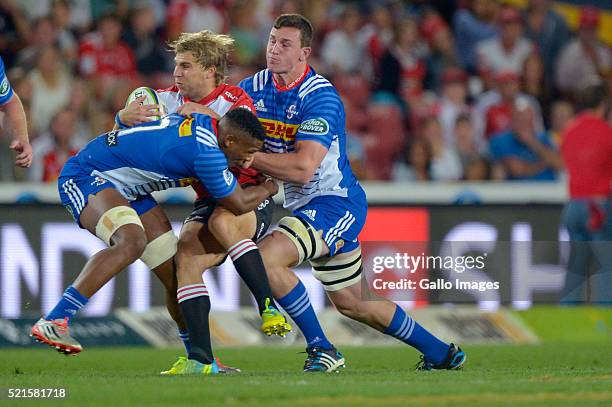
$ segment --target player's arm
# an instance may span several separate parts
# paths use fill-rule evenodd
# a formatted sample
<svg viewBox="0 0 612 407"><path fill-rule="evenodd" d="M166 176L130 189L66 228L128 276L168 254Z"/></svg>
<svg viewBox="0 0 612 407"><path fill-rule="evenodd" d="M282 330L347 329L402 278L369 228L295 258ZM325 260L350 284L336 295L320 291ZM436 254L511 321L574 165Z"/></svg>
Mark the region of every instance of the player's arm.
<svg viewBox="0 0 612 407"><path fill-rule="evenodd" d="M227 208L233 213L238 216L252 211L256 209L258 205L271 195L275 195L278 191L278 185L271 179L267 179L261 184L253 187L243 188L239 185L237 185L233 192L226 197L218 200L223 206Z"/></svg>
<svg viewBox="0 0 612 407"><path fill-rule="evenodd" d="M5 113L8 124L12 129L13 135L13 139L9 147L17 152L15 164L21 167L30 167L32 160L32 149L29 140L26 117L24 109L20 99L16 93L13 93L9 100L5 103L0 105L0 109Z"/></svg>
<svg viewBox="0 0 612 407"><path fill-rule="evenodd" d="M151 121L151 118L160 115L161 106L156 104L141 105L141 104L147 97L143 95L130 103L124 108L119 111L115 117L115 122L114 131L122 127L131 127L135 125Z"/></svg>
<svg viewBox="0 0 612 407"><path fill-rule="evenodd" d="M303 185L308 183L313 177L315 172L321 163L327 153L328 149L318 142L310 140L304 140L296 143L294 152L278 154L274 153L255 153L252 166L262 172L278 179Z"/></svg>
<svg viewBox="0 0 612 407"><path fill-rule="evenodd" d="M269 196L278 193L278 188L276 184L273 180L268 180L256 186L244 189L239 185L236 178L229 169L226 157L219 149L207 149L199 153L195 161L195 171L198 178L202 184L214 198L236 215L247 213L257 208L258 205Z"/></svg>

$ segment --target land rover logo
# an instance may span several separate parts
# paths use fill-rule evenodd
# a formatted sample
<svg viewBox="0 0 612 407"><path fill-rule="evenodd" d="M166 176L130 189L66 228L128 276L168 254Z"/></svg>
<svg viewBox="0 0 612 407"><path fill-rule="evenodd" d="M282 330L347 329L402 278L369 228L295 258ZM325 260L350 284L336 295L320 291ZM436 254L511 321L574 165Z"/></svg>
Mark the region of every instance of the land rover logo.
<svg viewBox="0 0 612 407"><path fill-rule="evenodd" d="M321 118L314 119L310 119L305 121L300 125L299 132L304 134L319 135L326 135L329 131L329 124L325 119Z"/></svg>

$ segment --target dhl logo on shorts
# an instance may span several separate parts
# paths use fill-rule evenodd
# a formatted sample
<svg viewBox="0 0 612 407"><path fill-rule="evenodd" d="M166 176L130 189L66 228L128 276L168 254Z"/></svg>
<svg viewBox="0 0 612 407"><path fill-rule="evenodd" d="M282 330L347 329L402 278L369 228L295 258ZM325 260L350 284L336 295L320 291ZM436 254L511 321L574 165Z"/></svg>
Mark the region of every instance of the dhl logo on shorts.
<svg viewBox="0 0 612 407"><path fill-rule="evenodd" d="M260 121L264 127L266 131L266 136L277 139L281 139L285 141L295 141L295 137L299 124L287 124L279 121L267 119L261 119L260 117Z"/></svg>
<svg viewBox="0 0 612 407"><path fill-rule="evenodd" d="M191 125L194 119L195 118L188 118L183 121L179 126L179 137L192 136L192 132Z"/></svg>

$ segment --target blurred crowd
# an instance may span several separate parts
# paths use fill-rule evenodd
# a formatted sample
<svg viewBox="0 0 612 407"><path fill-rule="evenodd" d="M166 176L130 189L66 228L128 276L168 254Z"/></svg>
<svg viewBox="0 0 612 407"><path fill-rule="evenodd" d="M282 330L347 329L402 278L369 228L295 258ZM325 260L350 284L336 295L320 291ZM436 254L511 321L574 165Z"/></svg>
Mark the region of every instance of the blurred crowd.
<svg viewBox="0 0 612 407"><path fill-rule="evenodd" d="M1 148L0 180L54 182L66 159L96 135L113 127L114 114L123 107L130 91L141 84L161 89L172 85L173 56L166 44L183 32L193 32L205 29L230 34L236 41L228 83L233 84L265 67L265 48L272 21L278 14L298 12L309 17L316 31L310 63L317 72L330 78L343 98L347 115L348 150L354 170L362 180L432 181L491 180L556 180L564 170L557 150L563 130L577 112L576 92L588 85L600 82L611 84L612 55L610 47L597 39L602 10L586 5L580 12L578 28L572 32L563 17L555 11L551 0L529 0L523 10L496 0L421 1L255 0L0 0L0 51L11 83L25 105L35 157L31 170L21 172L13 167L7 148Z"/></svg>

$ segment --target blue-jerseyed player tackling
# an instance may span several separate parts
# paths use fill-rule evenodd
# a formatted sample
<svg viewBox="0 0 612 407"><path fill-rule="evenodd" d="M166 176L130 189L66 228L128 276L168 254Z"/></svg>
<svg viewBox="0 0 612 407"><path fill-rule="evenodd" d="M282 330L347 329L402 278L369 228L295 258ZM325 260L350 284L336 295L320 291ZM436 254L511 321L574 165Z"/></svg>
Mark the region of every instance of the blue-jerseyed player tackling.
<svg viewBox="0 0 612 407"><path fill-rule="evenodd" d="M108 132L91 141L85 148L67 162L58 180L58 187L62 202L80 225L106 242L110 246L91 257L72 286L68 288L55 308L33 326L32 336L66 353L79 353L83 348L69 333L68 322L93 294L115 275L143 254L148 241L138 214L148 208L152 192L186 185L197 178L215 198L234 213L240 214L252 211L266 198L277 191L276 184L268 182L243 190L227 167L232 163L250 162L254 153L262 148L264 131L256 117L246 109L234 109L218 121L200 113L188 118L175 114L167 116L158 121L123 130ZM214 370L214 362L208 366Z"/></svg>
<svg viewBox="0 0 612 407"><path fill-rule="evenodd" d="M298 325L306 338L308 356L304 371L332 371L344 365L344 358L327 339L321 328L303 285L289 268L307 260L311 263L314 275L323 285L330 300L341 313L400 340L422 352L421 369L458 369L465 363L465 354L457 346L443 342L431 334L391 301L363 301L361 280L362 266L358 236L365 222L367 209L366 195L351 170L346 152L345 118L344 107L333 85L309 66L307 60L311 52L312 26L302 15L280 15L275 21L270 33L266 54L268 67L238 84L252 97L259 118L266 130L264 151L254 154L253 167L284 182L285 208L292 210L292 216L283 218L273 233L262 240L259 245L273 292L279 303Z"/></svg>

